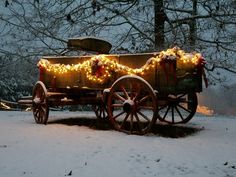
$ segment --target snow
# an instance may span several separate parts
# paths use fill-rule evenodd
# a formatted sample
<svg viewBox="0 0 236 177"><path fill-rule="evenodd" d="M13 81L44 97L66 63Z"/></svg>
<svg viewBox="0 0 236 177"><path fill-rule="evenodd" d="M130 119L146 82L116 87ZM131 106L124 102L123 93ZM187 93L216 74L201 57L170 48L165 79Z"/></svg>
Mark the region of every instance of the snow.
<svg viewBox="0 0 236 177"><path fill-rule="evenodd" d="M234 117L218 116L205 116L197 115L189 124L179 126L201 129L195 133L179 138L171 138L151 133L143 136L133 135L127 135L123 133L112 130L99 130L84 125L80 126L75 124L70 126L63 123L62 119L66 120L73 118L78 120L84 118L90 120L95 117L93 112L50 112L49 123L47 126L34 123L33 117L31 112L20 112L0 111L0 177L40 177L44 176L57 177L69 176L88 177L150 177L154 176L175 177L197 177L202 176L213 177L236 176L236 120Z"/></svg>

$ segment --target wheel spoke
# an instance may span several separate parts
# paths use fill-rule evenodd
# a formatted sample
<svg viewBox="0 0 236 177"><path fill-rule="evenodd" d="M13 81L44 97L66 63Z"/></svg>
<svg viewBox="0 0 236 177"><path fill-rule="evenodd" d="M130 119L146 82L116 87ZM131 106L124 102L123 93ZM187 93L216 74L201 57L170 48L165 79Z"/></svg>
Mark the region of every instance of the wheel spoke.
<svg viewBox="0 0 236 177"><path fill-rule="evenodd" d="M142 131L143 127L142 129L142 125L138 116L136 112L135 113L134 115L137 121L138 126L140 131Z"/></svg>
<svg viewBox="0 0 236 177"><path fill-rule="evenodd" d="M37 118L39 114L39 109L37 108L34 113Z"/></svg>
<svg viewBox="0 0 236 177"><path fill-rule="evenodd" d="M174 123L174 108L175 107L171 106L172 118L172 123Z"/></svg>
<svg viewBox="0 0 236 177"><path fill-rule="evenodd" d="M177 106L175 106L175 108L181 119L184 120L183 116L182 115Z"/></svg>
<svg viewBox="0 0 236 177"><path fill-rule="evenodd" d="M186 112L191 113L191 110L189 110L181 105L179 103L177 106L185 110Z"/></svg>
<svg viewBox="0 0 236 177"><path fill-rule="evenodd" d="M124 111L121 112L112 118L115 119L124 114L126 112Z"/></svg>
<svg viewBox="0 0 236 177"><path fill-rule="evenodd" d="M145 115L141 112L139 111L136 112L140 115L146 120L150 123L150 119Z"/></svg>
<svg viewBox="0 0 236 177"><path fill-rule="evenodd" d="M133 127L133 114L131 112L130 125L130 132L132 135Z"/></svg>
<svg viewBox="0 0 236 177"><path fill-rule="evenodd" d="M101 118L106 118L105 108L102 108L102 109L101 113L103 117Z"/></svg>
<svg viewBox="0 0 236 177"><path fill-rule="evenodd" d="M163 117L164 121L166 117L170 109L170 108L169 104L168 107Z"/></svg>
<svg viewBox="0 0 236 177"><path fill-rule="evenodd" d="M42 110L45 114L46 112L46 107L42 106L41 107Z"/></svg>
<svg viewBox="0 0 236 177"><path fill-rule="evenodd" d="M113 104L110 106L115 107L123 107L123 104Z"/></svg>
<svg viewBox="0 0 236 177"><path fill-rule="evenodd" d="M126 97L126 99L129 99L129 96L123 85L122 84L121 89Z"/></svg>
<svg viewBox="0 0 236 177"><path fill-rule="evenodd" d="M102 111L100 106L99 108L98 111L98 115L100 119L101 117Z"/></svg>
<svg viewBox="0 0 236 177"><path fill-rule="evenodd" d="M139 86L135 96L134 96L133 100L135 101L138 97L140 94L141 89L140 86Z"/></svg>
<svg viewBox="0 0 236 177"><path fill-rule="evenodd" d="M122 129L130 114L131 113L127 113L121 125L120 126L121 130Z"/></svg>
<svg viewBox="0 0 236 177"><path fill-rule="evenodd" d="M43 113L44 113L42 109L43 108L40 108L39 113L39 122L42 123L43 117Z"/></svg>
<svg viewBox="0 0 236 177"><path fill-rule="evenodd" d="M125 98L124 98L120 95L118 93L114 93L114 96L117 98L122 101L125 101Z"/></svg>
<svg viewBox="0 0 236 177"><path fill-rule="evenodd" d="M147 95L145 96L141 99L139 100L139 104L143 102L149 98L150 96L151 95Z"/></svg>

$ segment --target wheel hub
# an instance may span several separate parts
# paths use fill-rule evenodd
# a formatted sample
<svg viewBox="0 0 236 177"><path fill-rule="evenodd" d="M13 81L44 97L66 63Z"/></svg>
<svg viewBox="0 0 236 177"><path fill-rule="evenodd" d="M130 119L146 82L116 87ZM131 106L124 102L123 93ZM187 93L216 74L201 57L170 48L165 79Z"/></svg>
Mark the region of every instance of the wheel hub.
<svg viewBox="0 0 236 177"><path fill-rule="evenodd" d="M169 105L174 106L178 105L180 102L180 98L176 97L169 97L168 101L169 103Z"/></svg>
<svg viewBox="0 0 236 177"><path fill-rule="evenodd" d="M135 108L135 104L133 100L127 99L129 100L125 100L123 104L123 110L127 113L128 113L132 112Z"/></svg>

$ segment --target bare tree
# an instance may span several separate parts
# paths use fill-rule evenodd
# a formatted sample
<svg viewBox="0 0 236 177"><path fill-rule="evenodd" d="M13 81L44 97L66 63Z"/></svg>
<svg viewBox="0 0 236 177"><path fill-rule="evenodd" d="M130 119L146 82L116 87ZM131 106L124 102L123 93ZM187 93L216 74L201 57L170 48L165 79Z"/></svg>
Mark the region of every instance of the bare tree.
<svg viewBox="0 0 236 177"><path fill-rule="evenodd" d="M167 3L166 8L167 14L172 14L170 31L174 31L172 39L170 34L168 37L170 42L174 42L186 49L190 48L201 51L207 59L208 63L208 67L209 75L213 80L217 80L222 81L222 77L220 77L219 69L223 69L232 73L236 73L235 60L235 46L236 42L235 37L236 13L235 8L235 1L209 0L187 0L179 5L172 3ZM179 37L175 37L174 34L178 34Z"/></svg>
<svg viewBox="0 0 236 177"><path fill-rule="evenodd" d="M228 71L232 73L236 73L235 47L236 41L235 24L236 26L236 5L234 0L225 1L221 0L125 0L118 1L112 0L31 0L27 1L19 0L4 0L4 3L0 4L0 32L1 41L0 56L11 58L12 62L17 60L27 62L28 66L35 66L36 60L39 56L50 54L58 54L62 49L66 47L66 42L68 38L79 36L92 36L101 37L107 39L114 44L112 52L119 52L124 49L127 52L136 52L155 51L175 45L187 50L196 50L203 53L208 63L208 76L213 80L217 80L222 81L220 70Z"/></svg>

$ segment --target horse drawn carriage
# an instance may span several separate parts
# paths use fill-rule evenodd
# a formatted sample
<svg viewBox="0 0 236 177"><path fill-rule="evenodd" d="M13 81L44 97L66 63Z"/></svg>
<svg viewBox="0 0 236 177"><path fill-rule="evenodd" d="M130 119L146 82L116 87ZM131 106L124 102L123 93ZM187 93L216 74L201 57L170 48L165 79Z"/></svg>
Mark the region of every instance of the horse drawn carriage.
<svg viewBox="0 0 236 177"><path fill-rule="evenodd" d="M194 116L198 104L196 92L202 92L202 81L205 61L199 53L186 53L182 50L176 47L161 52L134 54L108 54L111 48L111 44L103 40L94 38L77 38L68 40L68 48L59 56L46 56L41 59L38 64L39 70L39 81L37 81L33 89L32 100L33 113L36 123L46 124L49 116L49 108L55 106L79 104L92 105L96 115L100 119L108 118L110 122L116 130L131 134L144 134L148 132L152 126L158 120L171 124L186 123ZM80 56L68 56L67 51L74 50L93 51L93 54L88 54Z"/></svg>

